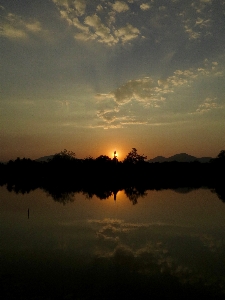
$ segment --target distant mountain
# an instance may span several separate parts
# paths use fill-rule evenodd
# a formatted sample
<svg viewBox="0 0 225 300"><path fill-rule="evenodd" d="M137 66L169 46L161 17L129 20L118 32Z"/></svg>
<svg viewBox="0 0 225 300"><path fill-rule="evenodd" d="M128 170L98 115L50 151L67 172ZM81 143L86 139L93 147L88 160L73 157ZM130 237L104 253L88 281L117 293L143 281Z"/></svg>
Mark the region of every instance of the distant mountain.
<svg viewBox="0 0 225 300"><path fill-rule="evenodd" d="M167 158L162 156L158 156L152 159L151 159L147 161L151 163L160 162L158 163L166 162L170 162L174 161L181 162L191 162L198 161L202 163L204 163L208 162L213 158L211 157L205 157L199 158L189 155L185 153L179 153L181 154L176 154L172 156Z"/></svg>
<svg viewBox="0 0 225 300"><path fill-rule="evenodd" d="M172 156L167 158L162 156L158 156L152 159L148 160L148 162L152 163L159 162L159 163L176 161L179 162L189 162L198 161L202 163L204 163L208 162L213 158L211 157L205 157L197 158L193 156L189 155L185 153L179 153L181 154L176 154ZM51 159L52 159L54 155L48 155L50 156L46 156L35 159L35 161L42 162L46 162Z"/></svg>
<svg viewBox="0 0 225 300"><path fill-rule="evenodd" d="M202 163L207 163L208 162L212 159L214 158L210 157L203 157L201 158L197 158L198 161Z"/></svg>
<svg viewBox="0 0 225 300"><path fill-rule="evenodd" d="M54 155L51 155L47 156L41 157L37 159L35 159L35 161L40 162L46 162L51 159L52 159Z"/></svg>
<svg viewBox="0 0 225 300"><path fill-rule="evenodd" d="M193 156L189 155L185 153L179 153L181 154L176 154L168 158L169 163L170 162L172 161L183 162L192 162L197 160L197 158Z"/></svg>
<svg viewBox="0 0 225 300"><path fill-rule="evenodd" d="M156 162L160 162L161 163L167 161L167 158L166 158L162 156L158 156L152 159L148 160L148 162L153 162L151 163Z"/></svg>

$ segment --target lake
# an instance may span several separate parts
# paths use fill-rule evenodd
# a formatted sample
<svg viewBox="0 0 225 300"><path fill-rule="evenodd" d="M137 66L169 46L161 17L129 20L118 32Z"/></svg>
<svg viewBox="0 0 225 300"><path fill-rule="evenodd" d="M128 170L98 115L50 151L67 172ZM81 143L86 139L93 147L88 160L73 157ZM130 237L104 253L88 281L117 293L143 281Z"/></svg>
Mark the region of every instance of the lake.
<svg viewBox="0 0 225 300"><path fill-rule="evenodd" d="M140 197L128 198L124 190L110 196L106 200L101 200L94 195L90 197L82 193L71 194L66 201L56 201L39 188L27 194L9 192L4 185L0 190L0 249L1 299L120 299L124 298L153 299L185 299L206 297L212 299L225 299L225 204L217 195L207 188L189 190L184 188L173 190L148 190Z"/></svg>

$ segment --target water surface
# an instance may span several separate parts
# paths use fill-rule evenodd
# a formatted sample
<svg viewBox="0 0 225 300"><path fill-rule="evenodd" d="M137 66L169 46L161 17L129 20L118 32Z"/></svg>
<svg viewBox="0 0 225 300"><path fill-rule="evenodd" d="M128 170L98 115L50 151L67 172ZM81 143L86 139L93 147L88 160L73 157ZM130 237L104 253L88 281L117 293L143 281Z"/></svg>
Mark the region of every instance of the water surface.
<svg viewBox="0 0 225 300"><path fill-rule="evenodd" d="M5 299L111 299L129 297L137 297L144 300L146 294L153 299L169 298L174 299L206 296L213 299L225 299L225 204L217 196L208 189L189 190L184 189L155 191L150 189L145 195L132 202L123 191L118 191L115 201L113 195L107 199L101 200L95 196L88 198L80 192L71 196L67 202L54 201L52 197L39 189L24 195L8 192L5 187L0 187L0 208L1 224L0 228L1 242L0 247L2 294Z"/></svg>

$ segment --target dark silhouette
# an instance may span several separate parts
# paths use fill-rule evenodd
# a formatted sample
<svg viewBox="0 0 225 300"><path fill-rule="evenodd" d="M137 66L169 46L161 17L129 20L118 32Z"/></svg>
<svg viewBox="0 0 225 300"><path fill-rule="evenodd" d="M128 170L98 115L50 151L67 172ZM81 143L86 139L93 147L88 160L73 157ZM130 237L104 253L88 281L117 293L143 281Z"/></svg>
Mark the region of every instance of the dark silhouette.
<svg viewBox="0 0 225 300"><path fill-rule="evenodd" d="M221 150L220 152L214 160L211 161L215 163L217 164L220 164L224 166L225 164L225 150Z"/></svg>
<svg viewBox="0 0 225 300"><path fill-rule="evenodd" d="M197 161L202 163L206 163L210 161L213 158L211 157L203 157L199 158L189 155L185 153L180 153L167 158L162 156L158 156L152 159L148 160L148 162L153 163L158 162L162 163L163 162L170 162L174 161L181 162L192 162Z"/></svg>
<svg viewBox="0 0 225 300"><path fill-rule="evenodd" d="M225 150L221 150L217 157L218 158L222 160L224 160L225 158Z"/></svg>
<svg viewBox="0 0 225 300"><path fill-rule="evenodd" d="M223 186L216 186L215 188L211 190L213 193L216 193L219 199L223 201L221 202L224 202L225 204L225 187Z"/></svg>
<svg viewBox="0 0 225 300"><path fill-rule="evenodd" d="M207 163L201 163L197 161L191 162L174 162L152 163L146 162L147 157L144 155L139 155L136 148L132 148L123 161L118 161L115 150L113 159L105 155L101 155L95 159L91 156L84 159L77 159L74 152L65 150L56 154L46 162L35 161L25 158L22 159L18 158L14 161L10 160L7 164L0 164L0 185L7 185L7 190L19 193L27 193L38 188L42 188L56 200L65 203L72 200L71 194L82 192L90 199L94 194L101 199L106 199L113 195L116 201L116 195L119 190L125 190L125 192L133 204L137 203L137 199L144 196L146 190L154 189L158 189L199 188L203 186L209 187L212 191L218 191L219 198L224 202L224 178L225 156L225 150L221 150L216 158Z"/></svg>
<svg viewBox="0 0 225 300"><path fill-rule="evenodd" d="M55 161L54 160L58 161L56 160L70 161L74 160L76 155L73 151L69 151L66 149L65 149L59 153L55 154L52 159L48 159L51 160Z"/></svg>
<svg viewBox="0 0 225 300"><path fill-rule="evenodd" d="M136 148L132 148L132 151L128 153L128 154L124 160L123 162L126 163L132 164L136 164L143 163L147 158L147 156L141 155L140 156L137 152L137 149Z"/></svg>
<svg viewBox="0 0 225 300"><path fill-rule="evenodd" d="M125 193L126 195L133 204L133 205L137 204L137 202L138 198L147 196L147 194L146 190L143 190L143 188L139 188L132 186L133 187L125 188Z"/></svg>

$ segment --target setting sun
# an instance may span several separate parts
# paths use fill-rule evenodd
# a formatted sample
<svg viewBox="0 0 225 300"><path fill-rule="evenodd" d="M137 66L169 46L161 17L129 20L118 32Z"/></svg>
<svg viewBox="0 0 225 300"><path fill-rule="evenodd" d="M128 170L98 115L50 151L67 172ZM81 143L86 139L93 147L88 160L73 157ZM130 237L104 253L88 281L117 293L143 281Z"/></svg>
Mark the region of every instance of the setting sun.
<svg viewBox="0 0 225 300"><path fill-rule="evenodd" d="M112 158L118 158L118 152L116 150L114 151L112 156L114 157Z"/></svg>
<svg viewBox="0 0 225 300"><path fill-rule="evenodd" d="M124 151L122 147L118 149L118 150L114 148L114 150L110 150L108 151L108 155L112 160L115 156L118 160L119 161L123 161L124 157L126 153L126 151ZM111 149L113 149L112 147Z"/></svg>
<svg viewBox="0 0 225 300"><path fill-rule="evenodd" d="M121 151L117 152L119 151L116 150L112 151L110 156L113 160L113 158L117 158L119 160L123 160L123 152Z"/></svg>

